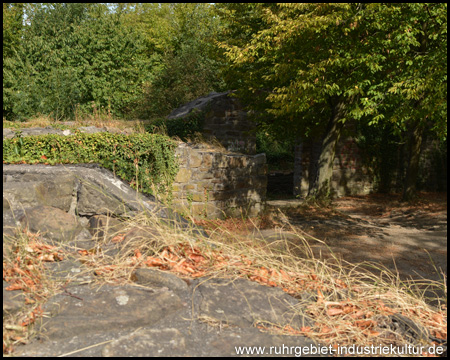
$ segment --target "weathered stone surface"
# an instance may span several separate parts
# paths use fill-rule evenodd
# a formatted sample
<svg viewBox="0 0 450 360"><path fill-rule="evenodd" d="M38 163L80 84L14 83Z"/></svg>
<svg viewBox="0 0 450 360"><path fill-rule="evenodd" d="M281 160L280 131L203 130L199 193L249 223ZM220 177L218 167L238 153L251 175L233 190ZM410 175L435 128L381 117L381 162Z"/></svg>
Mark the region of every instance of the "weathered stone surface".
<svg viewBox="0 0 450 360"><path fill-rule="evenodd" d="M125 243L133 241L140 241L150 247L156 245L156 241L155 240L160 233L156 230L148 226L135 226L126 232L124 236L124 241Z"/></svg>
<svg viewBox="0 0 450 360"><path fill-rule="evenodd" d="M256 329L225 329L209 326L191 331L189 322L176 328L163 328L141 329L111 342L104 347L101 355L107 357L130 356L148 357L146 356L171 357L214 357L237 356L236 347L252 346L260 348L265 347L265 356L279 356L284 344L286 353L286 347L296 347L297 354L301 346L309 346L312 342L299 337L273 335L261 332ZM292 354L285 354L285 356L295 355L294 351Z"/></svg>
<svg viewBox="0 0 450 360"><path fill-rule="evenodd" d="M52 280L63 281L66 287L72 287L77 285L90 283L94 281L94 276L91 270L87 268L80 262L72 259L62 260L64 261L44 263L46 275Z"/></svg>
<svg viewBox="0 0 450 360"><path fill-rule="evenodd" d="M185 183L189 181L191 177L192 173L190 170L183 168L181 168L178 173L175 179L175 183Z"/></svg>
<svg viewBox="0 0 450 360"><path fill-rule="evenodd" d="M201 282L196 291L194 299L198 300L199 308L199 316L205 316L211 318L216 319L229 325L235 325L241 327L253 326L257 323L276 324L282 327L289 325L295 328L300 328L303 326L309 326L312 324L311 320L304 316L300 315L301 309L296 308L298 301L284 292L279 288L271 288L243 279L212 279L205 282Z"/></svg>
<svg viewBox="0 0 450 360"><path fill-rule="evenodd" d="M205 110L212 101L225 97L230 93L228 91L221 93L213 92L203 97L194 100L174 110L168 115L167 119L182 118L188 116L194 109L202 111ZM223 110L220 112L222 113L225 111Z"/></svg>
<svg viewBox="0 0 450 360"><path fill-rule="evenodd" d="M20 220L21 224L32 232L40 232L41 235L49 239L59 242L67 242L74 239L77 234L81 232L82 228L78 223L75 217L57 208L49 206L37 206L26 210L24 215Z"/></svg>
<svg viewBox="0 0 450 360"><path fill-rule="evenodd" d="M110 238L114 236L124 227L123 223L119 220L110 216L104 215L93 215L89 220L88 227L89 225L89 231L94 238L97 239Z"/></svg>
<svg viewBox="0 0 450 360"><path fill-rule="evenodd" d="M80 215L109 214L108 213L124 214L131 209L124 204L124 203L115 197L110 195L107 191L87 181L83 181L81 188L78 195L78 205L77 210ZM95 203L91 202L93 198L97 199Z"/></svg>
<svg viewBox="0 0 450 360"><path fill-rule="evenodd" d="M202 156L200 153L192 152L189 157L189 167L192 168L196 168L200 166L202 162Z"/></svg>
<svg viewBox="0 0 450 360"><path fill-rule="evenodd" d="M154 329L139 330L130 335L127 335L119 339L112 342L104 347L102 351L102 356L106 357L127 356L186 356L187 349L186 346L186 340L182 335L180 331L174 328L161 329L163 330Z"/></svg>
<svg viewBox="0 0 450 360"><path fill-rule="evenodd" d="M43 335L53 339L64 338L72 338L81 333L90 333L122 330L128 328L134 329L144 326L152 325L169 314L183 307L180 298L171 291L146 289L128 285L124 286L117 286L105 285L94 288L87 285L83 285L70 288L70 294L63 293L55 296L45 305L44 310L49 313L49 318L44 318L39 326Z"/></svg>
<svg viewBox="0 0 450 360"><path fill-rule="evenodd" d="M17 227L19 220L20 216L23 215L23 211L19 212L20 211L12 212L11 209L3 207L3 228L5 233L5 229L11 230ZM13 232L9 233L12 234L12 233Z"/></svg>
<svg viewBox="0 0 450 360"><path fill-rule="evenodd" d="M188 287L187 283L173 274L155 269L139 268L134 272L133 277L134 281L138 284L146 286L159 288L160 287L165 287L175 292L186 291Z"/></svg>
<svg viewBox="0 0 450 360"><path fill-rule="evenodd" d="M83 182L82 186L76 188L77 194L75 194L78 202L77 209L78 215L83 215L90 216L100 214L106 214L105 207L111 207L110 213L117 209L115 214L140 211L155 211L168 212L164 208L159 207L152 196L144 196L138 193L127 184L119 179L110 171L95 164L69 165L59 165L51 166L39 164L33 165L3 165L3 174L7 177L6 182L10 181L21 182L26 180L30 181L38 179L43 176L50 176L56 181L62 176L71 175Z"/></svg>
<svg viewBox="0 0 450 360"><path fill-rule="evenodd" d="M15 129L3 129L3 139L7 138L11 138L15 136L18 131L20 131L22 137L31 136L35 136L47 134L58 134L63 135L63 131L58 129L55 129L50 126L44 128L40 127L31 128Z"/></svg>
<svg viewBox="0 0 450 360"><path fill-rule="evenodd" d="M16 208L19 201L24 207L30 207L38 205L46 205L56 207L68 212L69 210L72 199L72 194L74 187L75 177L68 175L70 176L64 176L56 181L54 181L45 176L39 181L18 182L8 181L4 184L3 193L6 198L11 201L13 198L13 207Z"/></svg>
<svg viewBox="0 0 450 360"><path fill-rule="evenodd" d="M10 284L3 280L3 317L7 314L13 314L25 307L25 295L22 290L8 291L6 289Z"/></svg>

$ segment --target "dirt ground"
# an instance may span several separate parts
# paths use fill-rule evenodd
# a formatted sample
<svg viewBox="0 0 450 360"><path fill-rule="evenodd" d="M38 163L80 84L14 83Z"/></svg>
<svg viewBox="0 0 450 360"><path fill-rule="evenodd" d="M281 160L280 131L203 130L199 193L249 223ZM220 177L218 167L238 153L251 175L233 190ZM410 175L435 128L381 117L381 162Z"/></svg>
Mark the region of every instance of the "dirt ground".
<svg viewBox="0 0 450 360"><path fill-rule="evenodd" d="M289 207L278 206L286 216L286 219L280 214L277 218L284 225L282 231L289 231L289 223L297 230L324 241L327 246L310 238L309 242L317 255L321 254L324 258L332 258L327 247L336 255L353 264L364 262L376 262L399 274L401 279L427 279L442 281L443 274L447 275L447 195L442 193L421 193L419 199L411 205L400 202L400 196L375 194L366 196L354 196L337 199L328 207L305 206Z"/></svg>

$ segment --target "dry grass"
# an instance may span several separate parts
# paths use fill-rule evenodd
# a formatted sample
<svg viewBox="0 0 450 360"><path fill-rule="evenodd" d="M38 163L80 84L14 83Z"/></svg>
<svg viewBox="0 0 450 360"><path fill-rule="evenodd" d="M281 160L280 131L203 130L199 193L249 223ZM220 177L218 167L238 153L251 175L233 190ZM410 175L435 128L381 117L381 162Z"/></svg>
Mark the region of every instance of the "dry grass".
<svg viewBox="0 0 450 360"><path fill-rule="evenodd" d="M376 276L366 268L377 264L350 264L336 258L332 261L315 257L304 235L290 227L297 241L282 239L269 243L251 234L250 229L258 229L260 225L270 221L266 218L258 218L259 224L249 219L203 222L208 225L209 238L196 234L194 225L188 230L181 230L167 225L156 216L147 211L128 221L119 232L107 235L97 241L98 246L93 250L71 249L95 277L95 282L121 284L131 282L133 271L139 267L156 267L164 271L169 271L185 278L212 277L243 277L268 286L276 286L295 297L300 298L305 291L311 294L310 300L297 309L315 320L314 327L296 329L278 326L257 325L263 330L293 335L305 335L323 344L357 345L361 346L410 344L411 340L382 327L382 319L391 314L400 313L426 328L437 338L446 338L446 324L447 308L443 299L436 308L431 306L425 301L423 288L417 284L403 282L394 274L385 269L379 268L380 275ZM4 279L5 269L10 281L25 281L27 275L33 279L23 289L31 301L24 311L4 321L4 351L21 342L27 342L30 336L27 329L39 312L40 307L48 297L60 291L62 284L53 282L46 278L42 269L42 263L68 256L67 249L63 255L60 249L33 245L35 250L29 244L41 244L38 234L23 233L10 258L4 262ZM124 241L124 233L133 228L152 229L156 235L152 241L137 238ZM106 250L112 246L118 246L122 250L114 255L108 255ZM446 293L446 284L430 283L426 285L438 287ZM10 269L30 270L28 275Z"/></svg>
<svg viewBox="0 0 450 360"><path fill-rule="evenodd" d="M23 307L17 312L13 314L6 314L3 318L3 353L10 353L17 344L26 344L34 334L32 325L38 317L43 316L42 306L49 297L59 292L62 284L54 281L47 276L44 270L44 264L47 262L63 260L64 256L61 250L57 248L44 243L39 234L31 233L24 229L16 228L16 236L3 235L3 280L8 281L9 285L6 290L23 290Z"/></svg>
<svg viewBox="0 0 450 360"><path fill-rule="evenodd" d="M84 126L94 126L100 128L106 127L120 130L131 129L135 132L142 133L146 132L144 126L146 121L137 119L135 120L123 120L114 118L107 110L102 109L98 110L94 105L92 114L83 114L79 111L75 111L75 118L71 121L60 121L48 115L39 115L31 118L23 122L9 121L3 118L3 128L25 128L46 127L50 126L53 127L76 128Z"/></svg>
<svg viewBox="0 0 450 360"><path fill-rule="evenodd" d="M132 283L134 269L141 267L155 267L163 271L168 271L187 279L203 277L230 278L242 277L270 287L277 287L300 300L298 311L314 319L314 326L297 329L278 325L256 324L261 330L286 334L307 336L322 344L346 346L395 345L411 344L412 340L383 326L384 319L391 314L402 314L428 330L435 339L447 339L446 281L438 282L404 282L398 276L374 263L351 264L333 255L329 259L314 255L311 244L315 242L326 246L325 242L292 226L286 217L269 214L256 218L231 218L224 220L196 220L192 218L188 229L172 226L153 213L145 210L135 217L124 222L119 230L104 231L104 237L96 239L96 248L88 249L49 246L40 235L18 228L14 237L4 237L3 278L15 289L23 290L26 299L22 311L4 318L3 329L4 353L10 353L16 345L28 342L34 331L32 325L36 317L42 316L42 305L52 296L64 290L64 282L50 277L44 269L45 263L74 258L84 264L86 273L93 274L93 280L99 284L111 283L120 284ZM277 227L290 233L289 239L281 235L273 241L267 242L260 234L261 229ZM437 306L430 306L425 297L426 287L438 289L446 298L438 300ZM152 234L144 238L125 236L132 229L150 230ZM204 226L208 233L208 237L199 234L195 223ZM311 294L304 300L305 292Z"/></svg>

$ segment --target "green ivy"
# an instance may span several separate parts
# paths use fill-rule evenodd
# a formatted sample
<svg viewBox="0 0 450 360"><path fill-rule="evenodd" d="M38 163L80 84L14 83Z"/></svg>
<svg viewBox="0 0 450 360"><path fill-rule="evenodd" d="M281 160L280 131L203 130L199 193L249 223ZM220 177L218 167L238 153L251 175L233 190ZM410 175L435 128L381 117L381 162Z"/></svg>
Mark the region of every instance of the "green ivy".
<svg viewBox="0 0 450 360"><path fill-rule="evenodd" d="M171 193L171 185L178 171L178 164L175 158L176 143L166 136L157 134L134 134L128 135L114 134L106 133L86 134L80 133L70 136L56 135L52 134L28 137L21 137L20 133L13 138L3 140L3 163L26 163L31 164L42 163L51 165L73 163L97 163L106 168L113 171L115 175L127 182L134 188L148 194L154 194L154 189L159 193Z"/></svg>

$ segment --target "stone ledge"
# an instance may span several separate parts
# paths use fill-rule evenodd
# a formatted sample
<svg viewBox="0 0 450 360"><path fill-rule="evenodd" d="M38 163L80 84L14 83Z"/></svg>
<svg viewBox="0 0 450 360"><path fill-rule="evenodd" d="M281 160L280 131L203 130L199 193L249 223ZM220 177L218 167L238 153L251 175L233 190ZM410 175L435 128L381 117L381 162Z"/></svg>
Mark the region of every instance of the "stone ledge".
<svg viewBox="0 0 450 360"><path fill-rule="evenodd" d="M110 206L110 209L100 209L100 207L93 209L83 209L84 212L97 214L109 212L131 217L137 213L143 211L149 211L156 214L162 218L175 220L186 226L189 222L160 203L152 196L146 196L137 192L110 171L101 167L97 164L56 165L54 166L38 164L31 165L23 164L18 165L14 164L7 165L3 164L3 174L4 188L8 188L10 182L20 182L24 176L34 177L41 175L51 176L55 182L68 175L73 176L81 184L81 188L71 190L76 192L78 209L83 196L90 196L89 193L92 192L97 196L102 199L101 203L106 206Z"/></svg>

